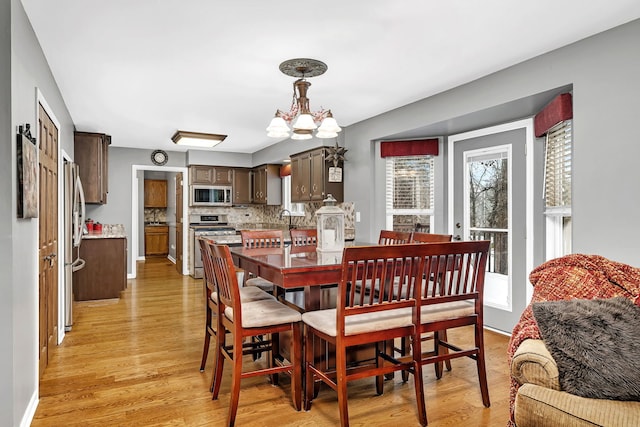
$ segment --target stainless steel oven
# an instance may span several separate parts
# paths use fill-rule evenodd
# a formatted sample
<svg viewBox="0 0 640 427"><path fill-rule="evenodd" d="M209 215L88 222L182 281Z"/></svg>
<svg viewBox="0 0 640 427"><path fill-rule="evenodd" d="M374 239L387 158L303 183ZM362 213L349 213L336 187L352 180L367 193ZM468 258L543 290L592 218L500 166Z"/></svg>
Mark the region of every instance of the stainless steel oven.
<svg viewBox="0 0 640 427"><path fill-rule="evenodd" d="M190 248L189 267L190 275L195 278L203 278L203 267L199 244L197 239L201 237L205 237L215 241L216 243L234 245L242 243L240 237L236 232L235 228L228 225L226 215L190 215L190 235L189 244Z"/></svg>

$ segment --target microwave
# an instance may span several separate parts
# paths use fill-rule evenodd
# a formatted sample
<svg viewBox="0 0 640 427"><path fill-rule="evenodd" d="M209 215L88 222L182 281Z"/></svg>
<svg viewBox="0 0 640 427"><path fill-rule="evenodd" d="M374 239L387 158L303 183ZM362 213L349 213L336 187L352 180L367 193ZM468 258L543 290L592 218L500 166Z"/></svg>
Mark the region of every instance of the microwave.
<svg viewBox="0 0 640 427"><path fill-rule="evenodd" d="M219 186L197 185L192 185L190 191L190 206L232 206L232 186Z"/></svg>

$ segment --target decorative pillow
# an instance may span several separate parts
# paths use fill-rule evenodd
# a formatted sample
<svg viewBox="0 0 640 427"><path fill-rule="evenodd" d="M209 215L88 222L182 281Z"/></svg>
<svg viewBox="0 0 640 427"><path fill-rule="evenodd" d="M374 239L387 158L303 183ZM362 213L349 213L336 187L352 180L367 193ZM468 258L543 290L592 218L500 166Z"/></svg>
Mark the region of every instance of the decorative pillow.
<svg viewBox="0 0 640 427"><path fill-rule="evenodd" d="M640 401L640 312L640 308L624 296L608 299L574 300L541 302L532 304L533 312L544 342L558 365L560 384L563 390L575 395L591 398L599 398L629 401Z"/></svg>

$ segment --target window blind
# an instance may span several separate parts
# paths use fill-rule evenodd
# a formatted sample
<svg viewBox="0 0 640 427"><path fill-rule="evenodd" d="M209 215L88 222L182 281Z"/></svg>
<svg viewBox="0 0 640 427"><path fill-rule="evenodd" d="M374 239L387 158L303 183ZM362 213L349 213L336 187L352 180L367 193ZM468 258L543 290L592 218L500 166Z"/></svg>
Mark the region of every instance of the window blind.
<svg viewBox="0 0 640 427"><path fill-rule="evenodd" d="M433 156L407 156L405 157L386 157L386 208L387 214L429 213L433 208L434 202L433 187L434 183L433 168Z"/></svg>
<svg viewBox="0 0 640 427"><path fill-rule="evenodd" d="M547 132L546 143L544 184L544 190L545 204L547 208L571 208L571 202L572 151L572 120L566 120L556 125Z"/></svg>

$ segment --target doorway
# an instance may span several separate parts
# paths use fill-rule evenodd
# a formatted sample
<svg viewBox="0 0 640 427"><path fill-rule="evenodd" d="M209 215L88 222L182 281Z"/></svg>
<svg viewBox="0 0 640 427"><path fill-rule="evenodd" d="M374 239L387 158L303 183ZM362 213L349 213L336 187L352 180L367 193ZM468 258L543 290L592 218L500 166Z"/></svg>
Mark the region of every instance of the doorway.
<svg viewBox="0 0 640 427"><path fill-rule="evenodd" d="M497 330L509 333L517 322L527 303L528 274L532 264L532 252L528 244L532 237L530 225L532 216L530 205L529 185L531 170L526 152L526 144L533 141L531 119L452 136L449 140L449 231L456 240L490 240L491 244L485 281L484 304L485 325Z"/></svg>
<svg viewBox="0 0 640 427"><path fill-rule="evenodd" d="M132 229L131 249L129 262L132 267L131 272L128 276L128 279L136 278L136 262L138 257L140 245L139 240L140 231L143 226L144 221L141 214L143 210L143 197L144 171L169 172L174 172L182 175L182 185L188 181L188 168L184 167L132 165L131 193L132 195L132 215L131 219ZM180 243L176 242L176 251L179 247L182 253L187 246L186 238L188 237L188 221L182 221L182 223L175 225L181 229L181 233L175 233L181 239ZM184 274L188 273L188 258L183 253L176 256L176 269ZM182 204L176 200L176 210L183 214L187 211L188 195L188 191L182 191Z"/></svg>

